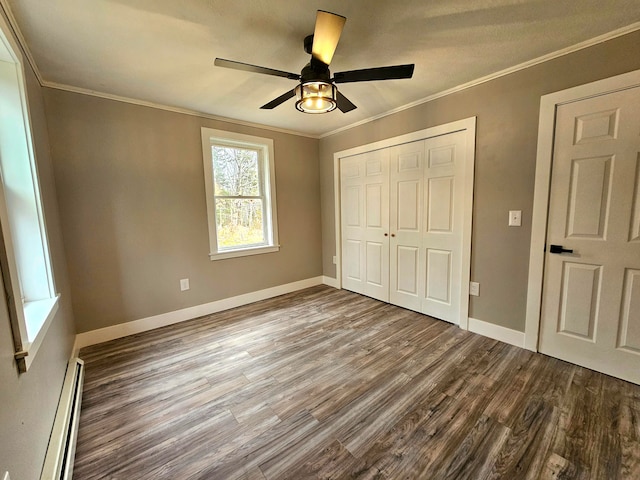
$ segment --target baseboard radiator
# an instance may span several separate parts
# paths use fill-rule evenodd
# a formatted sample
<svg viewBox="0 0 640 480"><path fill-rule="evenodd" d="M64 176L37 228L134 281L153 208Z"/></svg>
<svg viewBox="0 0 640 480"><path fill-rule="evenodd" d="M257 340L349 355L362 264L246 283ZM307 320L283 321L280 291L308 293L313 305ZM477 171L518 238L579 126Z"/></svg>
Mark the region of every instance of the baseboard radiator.
<svg viewBox="0 0 640 480"><path fill-rule="evenodd" d="M40 480L72 480L75 450L80 414L84 373L84 362L78 358L73 358L68 365L61 395L55 419Z"/></svg>

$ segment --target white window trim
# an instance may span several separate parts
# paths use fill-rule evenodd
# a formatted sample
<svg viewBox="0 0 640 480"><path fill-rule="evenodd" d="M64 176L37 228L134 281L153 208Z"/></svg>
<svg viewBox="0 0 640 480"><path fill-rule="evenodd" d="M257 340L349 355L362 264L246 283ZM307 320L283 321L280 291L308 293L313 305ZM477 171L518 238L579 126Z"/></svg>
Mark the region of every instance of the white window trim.
<svg viewBox="0 0 640 480"><path fill-rule="evenodd" d="M279 251L277 220L274 155L274 147L272 139L202 127L201 129L206 199L210 248L209 256L212 261L244 256L271 253ZM269 205L266 211L268 217L264 220L271 225L269 242L265 245L251 246L233 249L219 250L217 244L213 174L212 144L220 143L232 146L247 147L260 150L263 158L262 170L263 174L264 195Z"/></svg>
<svg viewBox="0 0 640 480"><path fill-rule="evenodd" d="M0 45L2 60L15 65L25 136L25 146L29 161L42 244L46 271L46 280L50 298L25 301L19 276L4 189L4 183L0 180L0 224L4 247L0 251L0 261L15 349L15 357L20 372L25 373L34 361L37 353L58 310L60 295L56 291L50 260L50 253L47 240L46 225L41 202L37 168L34 152L29 109L25 85L24 62L19 47L12 37L11 30L2 16L0 16Z"/></svg>

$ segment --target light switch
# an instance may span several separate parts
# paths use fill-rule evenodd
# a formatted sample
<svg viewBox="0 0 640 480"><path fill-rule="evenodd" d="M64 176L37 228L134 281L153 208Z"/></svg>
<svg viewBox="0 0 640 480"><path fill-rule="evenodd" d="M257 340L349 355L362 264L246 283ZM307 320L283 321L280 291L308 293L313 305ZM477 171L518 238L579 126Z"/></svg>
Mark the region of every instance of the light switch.
<svg viewBox="0 0 640 480"><path fill-rule="evenodd" d="M522 215L522 211L518 210L511 210L513 211L509 211L509 220L508 225L511 226L521 226Z"/></svg>

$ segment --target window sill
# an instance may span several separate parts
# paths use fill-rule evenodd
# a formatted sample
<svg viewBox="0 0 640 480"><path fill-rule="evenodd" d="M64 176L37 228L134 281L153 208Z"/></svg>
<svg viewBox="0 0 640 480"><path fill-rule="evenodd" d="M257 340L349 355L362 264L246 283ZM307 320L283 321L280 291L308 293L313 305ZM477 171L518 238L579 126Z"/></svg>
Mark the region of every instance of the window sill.
<svg viewBox="0 0 640 480"><path fill-rule="evenodd" d="M209 256L211 261L245 256L269 253L278 252L280 248L279 244L274 246L264 246L240 249L233 250L227 251L223 251L216 253L210 253Z"/></svg>
<svg viewBox="0 0 640 480"><path fill-rule="evenodd" d="M55 297L43 300L30 302L26 302L23 307L28 339L28 343L24 345L23 350L15 355L17 361L21 372L26 372L33 361L39 348L43 341L49 327L58 310L59 300L59 294Z"/></svg>

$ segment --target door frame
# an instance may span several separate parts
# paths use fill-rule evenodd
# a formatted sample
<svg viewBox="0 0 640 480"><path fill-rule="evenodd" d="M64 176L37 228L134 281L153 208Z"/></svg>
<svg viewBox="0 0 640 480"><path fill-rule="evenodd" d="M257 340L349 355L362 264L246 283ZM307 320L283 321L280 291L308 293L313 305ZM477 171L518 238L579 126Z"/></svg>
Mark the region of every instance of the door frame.
<svg viewBox="0 0 640 480"><path fill-rule="evenodd" d="M548 215L554 140L556 111L558 106L635 87L640 86L640 70L631 72L542 96L540 108L533 209L532 214L532 228L530 248L524 348L533 351L538 351L542 298L545 254L544 250L547 231Z"/></svg>
<svg viewBox="0 0 640 480"><path fill-rule="evenodd" d="M334 214L335 222L336 282L333 286L342 290L341 209L340 160L342 158L412 142L461 131L466 131L466 163L464 184L463 229L463 247L462 264L462 286L460 296L460 317L458 325L468 331L469 291L469 286L471 267L471 241L474 179L476 124L476 116L464 119L363 145L340 151L334 153Z"/></svg>

